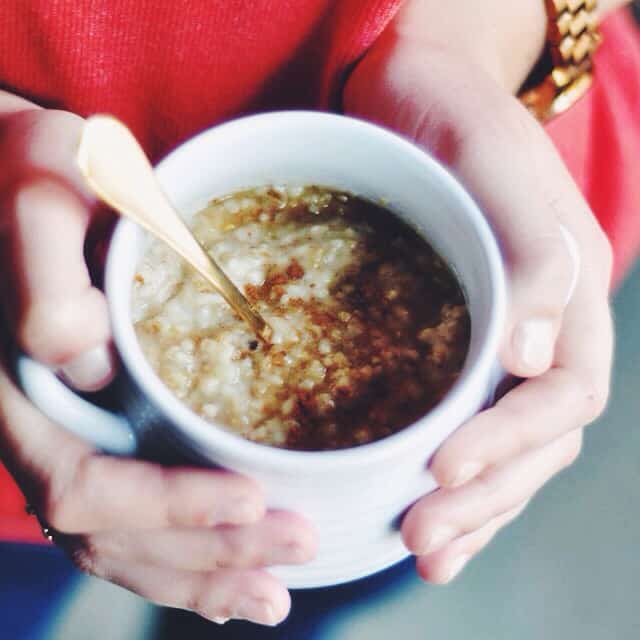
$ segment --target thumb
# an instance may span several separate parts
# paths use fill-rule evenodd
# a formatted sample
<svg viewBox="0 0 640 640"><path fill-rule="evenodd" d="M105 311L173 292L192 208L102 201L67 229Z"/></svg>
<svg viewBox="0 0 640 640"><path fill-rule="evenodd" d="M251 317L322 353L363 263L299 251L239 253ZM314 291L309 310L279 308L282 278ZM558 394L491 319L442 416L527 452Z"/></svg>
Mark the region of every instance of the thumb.
<svg viewBox="0 0 640 640"><path fill-rule="evenodd" d="M516 101L508 96L502 96L502 110L497 110L498 123L491 127L477 127L461 146L460 152L453 165L489 217L500 241L509 273L509 314L501 356L503 365L512 374L522 377L538 376L548 370L554 362L555 346L562 324L565 311L578 277L580 259L576 241L568 229L576 226L576 220L587 220L592 214L544 131Z"/></svg>
<svg viewBox="0 0 640 640"><path fill-rule="evenodd" d="M86 202L64 185L46 177L18 186L9 204L10 227L9 260L15 285L10 293L13 299L17 338L23 348L35 358L57 369L68 382L80 390L90 391L99 389L111 380L115 371L108 345L110 334L106 304L103 294L92 285L83 252L85 235L89 217Z"/></svg>
<svg viewBox="0 0 640 640"><path fill-rule="evenodd" d="M517 225L498 229L505 251L509 269L510 311L502 354L503 365L513 374L524 377L539 375L548 370L553 364L556 340L561 328L564 312L575 283L578 265L573 258L563 227L551 216L540 215L533 225Z"/></svg>

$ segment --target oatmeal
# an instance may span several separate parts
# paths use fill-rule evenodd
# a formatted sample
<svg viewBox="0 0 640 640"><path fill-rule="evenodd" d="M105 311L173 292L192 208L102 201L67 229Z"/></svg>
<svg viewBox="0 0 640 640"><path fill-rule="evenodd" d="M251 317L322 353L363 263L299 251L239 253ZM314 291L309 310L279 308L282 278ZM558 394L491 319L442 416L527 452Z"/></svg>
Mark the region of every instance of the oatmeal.
<svg viewBox="0 0 640 640"><path fill-rule="evenodd" d="M257 442L294 449L313 450L345 448L380 439L409 425L436 405L459 376L468 349L470 324L463 293L452 271L424 240L386 209L351 195L315 187L295 188L263 187L215 200L193 218L192 231L273 328L272 344L260 345L251 332L211 287L164 244L152 240L135 276L132 298L133 320L142 349L156 372L173 393L202 417Z"/></svg>

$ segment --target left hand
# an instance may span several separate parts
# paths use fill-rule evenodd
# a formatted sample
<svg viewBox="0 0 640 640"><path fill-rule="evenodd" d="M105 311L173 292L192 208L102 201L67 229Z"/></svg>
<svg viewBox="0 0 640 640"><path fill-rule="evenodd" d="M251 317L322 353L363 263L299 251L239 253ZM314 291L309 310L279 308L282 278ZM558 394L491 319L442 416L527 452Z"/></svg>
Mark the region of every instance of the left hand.
<svg viewBox="0 0 640 640"><path fill-rule="evenodd" d="M43 109L0 90L0 313L10 311L8 332L0 331L0 458L40 517L56 530L55 541L82 571L109 580L161 605L188 609L217 622L236 617L269 626L279 623L289 612L290 596L284 584L268 572L269 566L307 562L315 553L315 532L307 521L293 513L265 509L263 490L249 478L221 470L188 467L165 467L139 460L106 456L42 415L16 386L10 374L10 351L4 347L14 339L30 356L60 371L71 386L87 391L102 388L115 374L107 346L110 335L105 296L91 285L83 248L92 205L74 161L83 121L73 113Z"/></svg>
<svg viewBox="0 0 640 640"><path fill-rule="evenodd" d="M447 583L503 527L522 511L530 499L549 479L576 459L581 447L583 427L601 414L607 402L613 342L608 297L612 258L608 241L543 129L513 96L515 64L501 66L499 52L472 55L469 42L455 37L438 43L415 28L419 16L411 15L411 5L430 5L411 1L358 66L346 86L344 98L347 111L381 123L413 139L449 165L475 197L489 219L501 243L509 272L510 306L501 353L502 365L513 375L527 379L492 407L469 421L442 445L429 467L442 488L416 502L403 521L402 532L407 547L416 555L419 574L434 583ZM581 263L573 298L567 303L575 268L561 225L573 236L579 248Z"/></svg>

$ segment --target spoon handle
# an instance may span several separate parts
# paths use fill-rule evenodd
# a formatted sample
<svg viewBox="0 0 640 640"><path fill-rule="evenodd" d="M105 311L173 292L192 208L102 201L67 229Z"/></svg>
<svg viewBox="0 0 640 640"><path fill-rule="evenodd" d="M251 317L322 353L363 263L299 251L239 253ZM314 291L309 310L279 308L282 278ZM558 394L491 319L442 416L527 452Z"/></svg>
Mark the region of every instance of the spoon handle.
<svg viewBox="0 0 640 640"><path fill-rule="evenodd" d="M167 244L204 277L227 302L251 327L264 342L268 342L272 331L264 320L195 238L182 219L173 208L159 186L149 160L130 130L121 122L111 116L97 115L89 118L85 124L77 155L78 166L82 175L98 197L119 213L131 219Z"/></svg>

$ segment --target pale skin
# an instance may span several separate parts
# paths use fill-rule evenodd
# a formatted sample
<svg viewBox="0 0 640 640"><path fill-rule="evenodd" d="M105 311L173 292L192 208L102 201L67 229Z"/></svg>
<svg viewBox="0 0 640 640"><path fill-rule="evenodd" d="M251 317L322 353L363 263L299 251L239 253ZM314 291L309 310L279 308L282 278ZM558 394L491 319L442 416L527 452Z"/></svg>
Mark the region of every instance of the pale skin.
<svg viewBox="0 0 640 640"><path fill-rule="evenodd" d="M544 132L512 96L539 56L544 40L545 18L541 0L516 2L411 0L353 72L343 92L346 111L389 126L408 136L446 161L477 199L500 237L509 269L510 307L500 359L508 372L527 379L492 408L471 420L444 444L429 463L442 488L414 504L401 524L404 541L416 558L419 575L433 583L446 583L523 509L538 489L579 455L584 427L601 413L607 401L612 349L612 333L608 297L612 253L605 237ZM262 624L278 624L289 612L288 590L265 570L270 564L303 563L315 554L315 532L300 514L266 511L260 488L249 479L217 471L163 468L158 465L103 456L43 417L23 396L4 371L0 369L0 455L30 501L52 526L67 535L60 540L81 569L123 586L159 604L193 610L209 619L245 618ZM34 357L58 370L72 386L89 391L104 386L116 373L107 349L110 336L103 293L92 287L82 254L92 202L73 166L72 155L82 120L71 113L43 110L18 97L0 91L0 203L0 256L7 258L0 272L0 290L8 299L16 340ZM582 259L575 293L566 303L574 267L558 225L563 224L577 242ZM625 3L610 0L600 3L603 12Z"/></svg>

